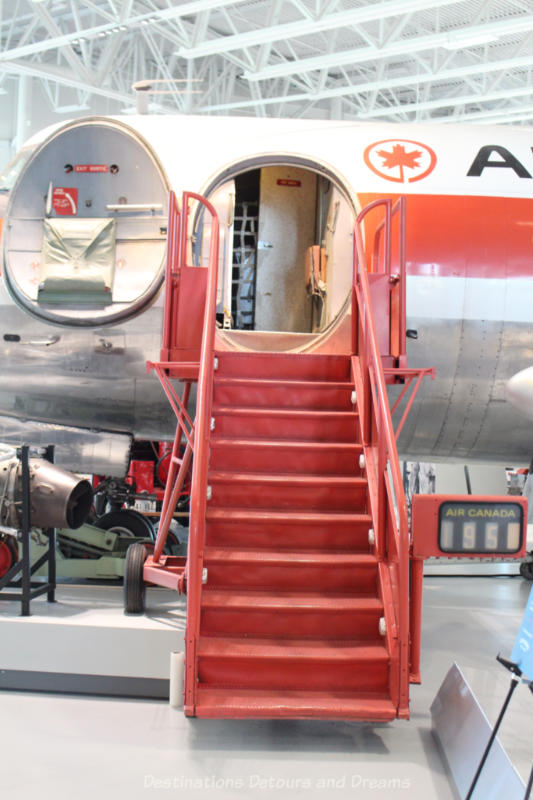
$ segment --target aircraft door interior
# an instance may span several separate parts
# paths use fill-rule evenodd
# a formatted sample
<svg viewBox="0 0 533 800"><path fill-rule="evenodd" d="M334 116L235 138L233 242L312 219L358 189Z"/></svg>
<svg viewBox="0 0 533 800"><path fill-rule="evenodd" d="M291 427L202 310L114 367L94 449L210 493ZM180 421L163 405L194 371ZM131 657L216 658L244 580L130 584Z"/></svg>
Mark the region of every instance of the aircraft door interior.
<svg viewBox="0 0 533 800"><path fill-rule="evenodd" d="M351 283L353 210L343 191L328 177L305 167L275 164L234 174L231 180L215 188L208 196L217 209L221 225L221 265L219 274L218 321L225 329L304 333L322 333L334 322L345 307ZM204 264L209 237L203 236L198 224L196 232L202 242L199 259Z"/></svg>
<svg viewBox="0 0 533 800"><path fill-rule="evenodd" d="M127 319L146 307L155 297L163 281L169 187L163 170L149 146L130 129L115 121L81 121L60 129L35 150L22 170L11 192L4 243L4 273L9 290L18 304L42 320L76 327L98 325Z"/></svg>

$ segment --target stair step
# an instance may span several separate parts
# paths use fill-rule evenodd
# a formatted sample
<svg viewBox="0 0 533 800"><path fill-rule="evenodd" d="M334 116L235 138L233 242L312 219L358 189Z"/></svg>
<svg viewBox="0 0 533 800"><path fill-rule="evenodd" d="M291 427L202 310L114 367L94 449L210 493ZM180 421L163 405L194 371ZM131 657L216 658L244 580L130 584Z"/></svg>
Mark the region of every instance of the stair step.
<svg viewBox="0 0 533 800"><path fill-rule="evenodd" d="M198 677L200 683L212 686L265 689L345 690L374 691L385 692L388 682L389 657L386 650L382 645L356 641L336 642L325 640L275 640L227 637L201 637L198 649L199 666Z"/></svg>
<svg viewBox="0 0 533 800"><path fill-rule="evenodd" d="M274 592L214 589L204 586L202 595L201 635L228 635L262 637L349 639L379 639L378 629L379 619L383 612L383 605L378 598L343 593L295 592L280 591Z"/></svg>
<svg viewBox="0 0 533 800"><path fill-rule="evenodd" d="M235 437L272 438L274 433L276 439L293 439L313 441L335 441L356 442L358 433L357 413L346 410L338 411L310 410L279 408L236 407L217 405L211 410L215 421L216 436Z"/></svg>
<svg viewBox="0 0 533 800"><path fill-rule="evenodd" d="M396 708L388 697L362 692L325 692L281 690L274 691L251 689L224 689L198 686L196 709L185 709L188 715L194 714L199 717L212 718L262 718L266 719L281 718L304 719L308 718L358 720L373 722L392 721L396 716Z"/></svg>
<svg viewBox="0 0 533 800"><path fill-rule="evenodd" d="M351 396L353 389L353 383L344 381L314 381L282 380L223 377L215 373L213 401L214 405L229 405L266 408L285 408L353 411Z"/></svg>
<svg viewBox="0 0 533 800"><path fill-rule="evenodd" d="M209 472L208 482L212 489L212 497L209 507L246 507L258 509L294 509L326 511L333 509L337 511L367 511L367 482L364 478L351 476L324 476L291 474L234 472L213 470Z"/></svg>
<svg viewBox="0 0 533 800"><path fill-rule="evenodd" d="M274 591L302 591L355 592L359 595L377 593L377 560L373 555L353 553L334 553L315 551L281 551L206 547L204 553L204 565L208 570L207 587L214 588L267 589Z"/></svg>
<svg viewBox="0 0 533 800"><path fill-rule="evenodd" d="M289 472L321 474L354 474L358 468L358 462L362 449L361 444L333 442L304 442L272 439L268 440L244 438L225 438L214 435L211 440L210 465L212 469L222 471L226 470L279 473L281 466L285 473Z"/></svg>
<svg viewBox="0 0 533 800"><path fill-rule="evenodd" d="M281 658L299 659L304 663L308 661L339 662L351 662L356 660L360 662L389 662L389 657L385 647L380 644L370 644L365 641L352 640L340 641L305 639L295 639L271 640L262 638L210 637L200 637L198 652L200 656L218 658L261 658L270 659L274 662Z"/></svg>
<svg viewBox="0 0 533 800"><path fill-rule="evenodd" d="M216 355L218 362L217 375L231 376L288 379L300 378L322 380L347 380L350 376L351 361L349 356L339 355L304 354L272 352L243 352L217 351Z"/></svg>
<svg viewBox="0 0 533 800"><path fill-rule="evenodd" d="M212 546L223 546L239 548L247 547L260 549L275 546L277 550L304 549L316 550L369 552L368 531L372 526L371 517L367 514L340 513L278 512L255 511L250 509L219 509L208 506L206 536L206 544Z"/></svg>

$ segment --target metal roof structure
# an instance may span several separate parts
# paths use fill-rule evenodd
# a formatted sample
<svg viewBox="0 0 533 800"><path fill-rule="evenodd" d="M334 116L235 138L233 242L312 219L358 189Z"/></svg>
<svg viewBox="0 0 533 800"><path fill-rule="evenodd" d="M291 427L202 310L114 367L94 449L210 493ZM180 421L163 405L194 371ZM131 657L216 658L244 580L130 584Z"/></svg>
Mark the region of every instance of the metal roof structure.
<svg viewBox="0 0 533 800"><path fill-rule="evenodd" d="M38 80L51 114L86 114L95 98L105 98L107 114L135 110L136 99L158 112L424 122L530 123L533 118L533 0L181 0L5 0L1 5L0 91L16 92L21 75Z"/></svg>

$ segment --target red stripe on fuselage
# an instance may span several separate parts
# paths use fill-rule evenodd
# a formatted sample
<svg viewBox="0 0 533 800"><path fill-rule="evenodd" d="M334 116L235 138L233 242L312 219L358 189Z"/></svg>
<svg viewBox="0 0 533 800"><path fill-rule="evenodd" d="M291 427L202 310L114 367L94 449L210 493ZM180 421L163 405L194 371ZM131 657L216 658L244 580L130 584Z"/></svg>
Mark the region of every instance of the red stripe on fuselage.
<svg viewBox="0 0 533 800"><path fill-rule="evenodd" d="M521 278L533 276L533 198L518 198L430 195L406 195L407 261L408 275L482 278ZM367 243L372 240L374 227L382 217L382 211L375 210L367 217L366 230ZM361 208L377 198L388 197L395 199L400 195L390 195L363 193L358 195Z"/></svg>

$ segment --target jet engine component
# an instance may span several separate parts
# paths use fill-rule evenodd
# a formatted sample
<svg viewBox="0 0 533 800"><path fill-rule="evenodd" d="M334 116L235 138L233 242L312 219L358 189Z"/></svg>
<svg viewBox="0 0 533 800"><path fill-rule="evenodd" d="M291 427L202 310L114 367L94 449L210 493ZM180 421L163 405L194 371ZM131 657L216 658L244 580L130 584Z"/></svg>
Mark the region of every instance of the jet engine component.
<svg viewBox="0 0 533 800"><path fill-rule="evenodd" d="M54 527L77 529L86 521L92 505L93 495L91 484L86 480L51 463L43 458L31 457L29 461L30 511L32 525L43 528ZM6 533L22 528L22 464L15 451L5 445L0 445L0 524Z"/></svg>

